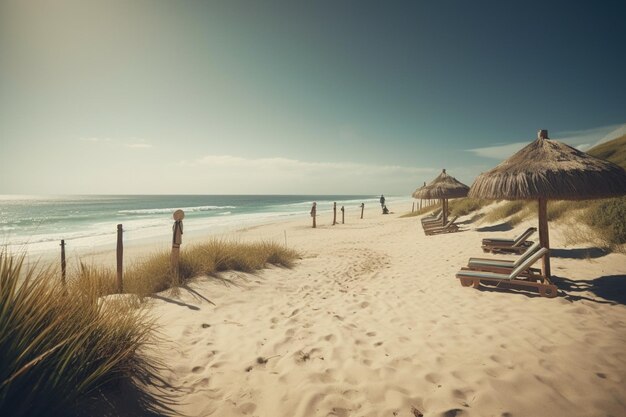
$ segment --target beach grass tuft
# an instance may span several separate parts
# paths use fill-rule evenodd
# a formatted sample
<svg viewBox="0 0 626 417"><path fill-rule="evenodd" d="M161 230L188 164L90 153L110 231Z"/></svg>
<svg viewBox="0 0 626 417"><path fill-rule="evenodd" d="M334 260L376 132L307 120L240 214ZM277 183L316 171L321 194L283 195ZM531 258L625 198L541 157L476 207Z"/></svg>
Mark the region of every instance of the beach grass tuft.
<svg viewBox="0 0 626 417"><path fill-rule="evenodd" d="M469 214L482 208L494 202L491 200L468 198L463 198L459 199L449 200L449 208L451 216L463 216Z"/></svg>
<svg viewBox="0 0 626 417"><path fill-rule="evenodd" d="M204 243L191 245L181 251L178 275L174 277L170 265L170 255L168 251L155 252L144 259L129 266L124 272L123 280L124 292L144 296L163 291L185 283L190 279L199 276L214 276L218 273L230 270L249 273L262 269L268 265L272 265L290 268L299 255L296 251L274 242L264 242L246 243L217 239L213 239ZM90 281L90 291L95 291L99 297L116 293L116 274L112 269L81 264L81 268L78 275L84 281Z"/></svg>
<svg viewBox="0 0 626 417"><path fill-rule="evenodd" d="M58 270L24 265L24 255L12 256L0 251L0 357L0 415L13 417L46 415L51 416L74 415L78 413L77 406L86 397L97 398L103 388L137 378L149 379L158 364L137 353L152 341L153 324L141 310L122 302L104 304L97 301L96 294L101 291L100 284L88 285L84 282L69 282L66 287L58 284Z"/></svg>
<svg viewBox="0 0 626 417"><path fill-rule="evenodd" d="M15 256L0 251L0 370L0 415L16 417L35 416L74 416L95 403L112 404L103 393L120 386L133 387L139 394L141 412L158 411L161 416L167 411L167 397L145 392L143 383L154 380L160 364L140 354L143 349L154 341L154 322L147 317L139 298L183 283L198 275L215 275L219 272L230 270L253 272L270 264L289 268L299 255L295 251L273 242L244 243L210 239L207 243L189 246L181 254L178 279L174 279L170 267L169 252L159 252L129 267L124 273L124 292L139 295L116 295L116 273L109 268L81 263L75 271L70 271L66 285L59 285L59 272L56 268L24 265L25 255Z"/></svg>

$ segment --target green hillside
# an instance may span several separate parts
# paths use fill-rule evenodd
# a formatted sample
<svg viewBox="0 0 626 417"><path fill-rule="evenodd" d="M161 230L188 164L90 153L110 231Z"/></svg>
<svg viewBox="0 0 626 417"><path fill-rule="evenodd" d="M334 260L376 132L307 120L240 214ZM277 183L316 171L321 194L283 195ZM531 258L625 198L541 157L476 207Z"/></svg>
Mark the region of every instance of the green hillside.
<svg viewBox="0 0 626 417"><path fill-rule="evenodd" d="M590 155L607 160L623 167L626 169L626 134L620 137L592 148L587 151Z"/></svg>

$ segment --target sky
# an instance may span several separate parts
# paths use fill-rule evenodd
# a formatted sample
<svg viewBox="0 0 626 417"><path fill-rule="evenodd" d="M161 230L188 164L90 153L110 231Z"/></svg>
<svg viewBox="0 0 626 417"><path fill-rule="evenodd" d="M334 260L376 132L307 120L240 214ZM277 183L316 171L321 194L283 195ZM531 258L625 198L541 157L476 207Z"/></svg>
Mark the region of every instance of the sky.
<svg viewBox="0 0 626 417"><path fill-rule="evenodd" d="M436 177L442 168L467 184L536 137L538 129L548 129L550 137L583 149L626 132L626 26L624 1L487 1L415 1L405 2L333 1L55 1L0 0L0 194L369 194L410 195L419 185Z"/></svg>

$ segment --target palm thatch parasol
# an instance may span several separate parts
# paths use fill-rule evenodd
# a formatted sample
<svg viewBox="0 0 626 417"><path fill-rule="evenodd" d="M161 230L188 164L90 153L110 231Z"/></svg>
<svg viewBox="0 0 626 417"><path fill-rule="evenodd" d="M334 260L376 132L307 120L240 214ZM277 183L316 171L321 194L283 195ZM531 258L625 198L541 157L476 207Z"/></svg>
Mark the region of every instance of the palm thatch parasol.
<svg viewBox="0 0 626 417"><path fill-rule="evenodd" d="M467 185L463 184L451 176L447 174L445 169L443 169L441 174L428 184L415 191L413 195L415 198L438 199L442 200L442 213L443 211L442 223L444 226L447 222L448 200L450 198L458 198L467 196L469 189Z"/></svg>
<svg viewBox="0 0 626 417"><path fill-rule="evenodd" d="M579 200L614 197L626 194L626 172L623 168L607 161L599 159L560 142L549 140L547 130L539 130L537 139L491 170L480 175L470 189L469 196L475 198L517 200L539 200L539 236L541 246L549 249L549 240L547 218L547 200ZM542 270L544 277L550 278L550 265L549 252L543 258Z"/></svg>

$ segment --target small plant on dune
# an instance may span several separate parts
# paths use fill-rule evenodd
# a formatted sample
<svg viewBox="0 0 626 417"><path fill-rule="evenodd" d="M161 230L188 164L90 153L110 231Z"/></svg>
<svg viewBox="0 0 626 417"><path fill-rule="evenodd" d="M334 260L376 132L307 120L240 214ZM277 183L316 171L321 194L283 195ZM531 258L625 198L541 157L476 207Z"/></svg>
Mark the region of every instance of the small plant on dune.
<svg viewBox="0 0 626 417"><path fill-rule="evenodd" d="M594 202L584 219L591 227L595 229L601 239L606 242L609 247L613 247L626 243L626 197L621 197Z"/></svg>
<svg viewBox="0 0 626 417"><path fill-rule="evenodd" d="M570 215L576 211L585 209L591 206L592 202L588 200L578 201L569 201L549 201L547 208L547 215L548 221L560 220Z"/></svg>
<svg viewBox="0 0 626 417"><path fill-rule="evenodd" d="M49 268L24 267L24 256L14 257L4 252L0 254L0 354L0 415L16 417L25 416L66 416L75 414L79 403L89 397L98 397L101 389L114 386L124 380L130 381L131 377L148 378L153 375L155 364L138 353L150 340L153 324L139 311L121 303L98 303L95 294L101 290L100 283L90 286L85 282L71 282L65 287L53 283L58 280L58 274Z"/></svg>
<svg viewBox="0 0 626 417"><path fill-rule="evenodd" d="M518 200L509 201L500 206L493 209L486 215L484 220L487 222L494 222L506 219L509 217L521 212L526 205L524 201Z"/></svg>
<svg viewBox="0 0 626 417"><path fill-rule="evenodd" d="M488 200L469 198L463 198L461 199L456 199L449 202L449 206L450 214L454 216L463 216L471 213L478 210L487 205L491 204L494 201Z"/></svg>

